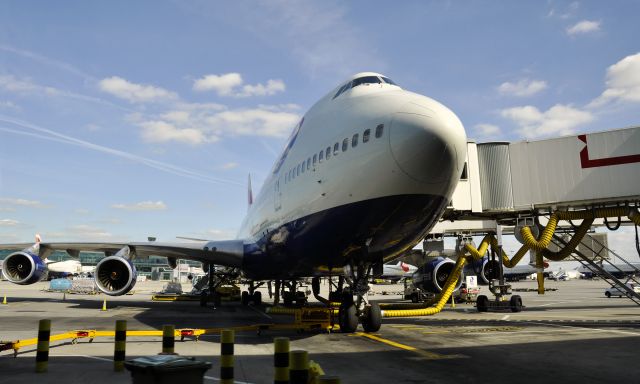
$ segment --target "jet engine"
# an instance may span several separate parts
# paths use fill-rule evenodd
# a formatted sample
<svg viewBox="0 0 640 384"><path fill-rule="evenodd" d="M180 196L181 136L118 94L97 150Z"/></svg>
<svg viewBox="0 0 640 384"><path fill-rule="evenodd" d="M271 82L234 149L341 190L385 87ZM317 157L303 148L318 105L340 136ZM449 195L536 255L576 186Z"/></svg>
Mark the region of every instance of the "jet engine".
<svg viewBox="0 0 640 384"><path fill-rule="evenodd" d="M40 257L27 251L19 251L11 254L4 259L2 271L3 276L9 281L16 284L27 285L35 283L41 280L47 274L47 267Z"/></svg>
<svg viewBox="0 0 640 384"><path fill-rule="evenodd" d="M465 268L465 274L470 275L477 275L478 279L477 280L478 284L483 285L488 285L491 280L499 278L499 260L492 260L487 257L483 257L483 258L479 260L475 260L469 264Z"/></svg>
<svg viewBox="0 0 640 384"><path fill-rule="evenodd" d="M103 258L96 266L95 271L95 279L97 287L103 292L108 295L115 296L126 294L135 286L137 278L137 272L135 267L129 259L116 255Z"/></svg>
<svg viewBox="0 0 640 384"><path fill-rule="evenodd" d="M441 292L445 283L455 267L455 262L448 258L439 257L430 261L419 268L416 271L412 276L414 285L422 290L435 293ZM455 289L457 290L461 285L464 279L463 272L457 282Z"/></svg>

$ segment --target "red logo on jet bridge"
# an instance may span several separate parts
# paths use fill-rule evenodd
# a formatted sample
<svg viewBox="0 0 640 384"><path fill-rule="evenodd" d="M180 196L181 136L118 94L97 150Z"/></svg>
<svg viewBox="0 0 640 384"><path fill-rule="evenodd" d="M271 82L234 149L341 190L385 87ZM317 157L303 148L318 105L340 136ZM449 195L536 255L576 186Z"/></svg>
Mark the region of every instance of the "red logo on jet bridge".
<svg viewBox="0 0 640 384"><path fill-rule="evenodd" d="M587 141L586 134L578 135L578 139L585 143L585 147L580 151L581 169L599 167L624 164L635 163L640 162L640 154L632 155L620 156L596 159L589 159L588 146Z"/></svg>

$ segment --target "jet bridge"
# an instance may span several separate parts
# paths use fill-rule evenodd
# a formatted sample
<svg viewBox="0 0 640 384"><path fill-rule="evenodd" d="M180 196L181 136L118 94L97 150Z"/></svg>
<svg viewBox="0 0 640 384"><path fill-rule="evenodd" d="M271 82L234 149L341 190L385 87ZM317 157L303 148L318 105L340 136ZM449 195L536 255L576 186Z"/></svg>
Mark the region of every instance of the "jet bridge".
<svg viewBox="0 0 640 384"><path fill-rule="evenodd" d="M569 255L597 269L602 263L588 263L596 256L601 260L604 254L599 250L589 255L584 245L576 249L587 234L598 226L604 226L613 231L624 225L639 224L638 210L640 203L640 127L628 128L533 141L507 142L467 143L467 157L461 178L442 220L433 229L428 240L440 239L444 236L456 236L461 250L473 235L494 234L499 225L504 234L512 234L531 251L531 259L540 269L543 263L542 254L552 255L554 244L551 240L555 239L555 253L551 260L560 260ZM505 264L516 264L522 256L520 252L512 259L505 258ZM569 247L561 259L557 254L558 247ZM580 225L585 217L591 225ZM561 238L555 233L565 232L565 236ZM625 285L615 279L614 285ZM570 242L566 233L574 235ZM524 232L528 232L530 236L527 240ZM549 226L550 219L556 221Z"/></svg>

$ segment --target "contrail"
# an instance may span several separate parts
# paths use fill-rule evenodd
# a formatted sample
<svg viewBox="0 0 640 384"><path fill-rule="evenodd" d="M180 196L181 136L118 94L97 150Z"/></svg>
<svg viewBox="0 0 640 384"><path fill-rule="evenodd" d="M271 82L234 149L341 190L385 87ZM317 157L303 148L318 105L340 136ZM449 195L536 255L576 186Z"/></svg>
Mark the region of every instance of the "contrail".
<svg viewBox="0 0 640 384"><path fill-rule="evenodd" d="M179 176L216 184L225 184L239 186L245 185L236 181L214 177L194 171L170 164L147 158L119 150L103 146L89 142L56 132L49 129L43 128L27 122L3 116L0 115L0 121L18 126L38 132L39 133L21 131L0 126L0 130L9 133L18 134L51 141L78 146L136 162L158 170Z"/></svg>

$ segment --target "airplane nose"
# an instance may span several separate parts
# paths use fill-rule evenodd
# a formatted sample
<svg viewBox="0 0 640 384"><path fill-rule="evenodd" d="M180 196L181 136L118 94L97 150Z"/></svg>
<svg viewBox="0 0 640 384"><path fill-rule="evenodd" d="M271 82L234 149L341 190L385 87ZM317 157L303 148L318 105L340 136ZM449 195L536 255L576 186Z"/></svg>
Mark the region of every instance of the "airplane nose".
<svg viewBox="0 0 640 384"><path fill-rule="evenodd" d="M453 113L447 109L443 110L436 110L411 103L394 115L391 125L390 134L390 145L392 154L399 168L409 177L419 182L432 184L446 182L462 172L460 160L464 161L466 151L466 137L461 123Z"/></svg>

